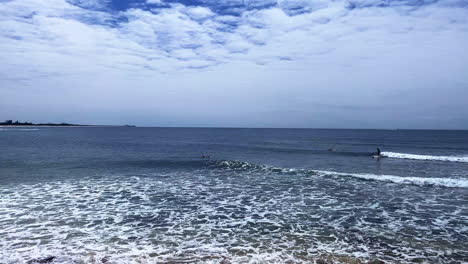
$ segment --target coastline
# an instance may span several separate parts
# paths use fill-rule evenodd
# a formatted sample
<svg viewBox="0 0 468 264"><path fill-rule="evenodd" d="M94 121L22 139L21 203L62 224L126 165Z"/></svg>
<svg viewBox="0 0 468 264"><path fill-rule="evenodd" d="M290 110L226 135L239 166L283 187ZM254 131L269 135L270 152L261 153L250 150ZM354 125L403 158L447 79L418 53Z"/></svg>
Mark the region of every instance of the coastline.
<svg viewBox="0 0 468 264"><path fill-rule="evenodd" d="M8 127L14 128L18 127L25 128L34 127L32 128L45 127L128 127L126 126L105 125L0 125L0 128L10 128Z"/></svg>

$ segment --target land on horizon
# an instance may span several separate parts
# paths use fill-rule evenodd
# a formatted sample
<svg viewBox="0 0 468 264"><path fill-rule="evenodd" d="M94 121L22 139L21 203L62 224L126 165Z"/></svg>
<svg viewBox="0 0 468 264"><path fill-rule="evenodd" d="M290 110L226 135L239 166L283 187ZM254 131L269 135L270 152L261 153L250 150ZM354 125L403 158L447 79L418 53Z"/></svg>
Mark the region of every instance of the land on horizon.
<svg viewBox="0 0 468 264"><path fill-rule="evenodd" d="M240 127L228 126L225 127L221 126L167 126L147 125L137 126L139 127L148 128L208 128L213 129L217 128L222 129L304 129L327 130L389 130L393 131L412 130L425 130L456 131L467 131L466 129L432 128L380 128L358 127L339 127L341 128L333 127L248 127L238 126ZM0 123L0 127L67 127L137 127L136 125L117 125L113 124L109 125L95 124L76 124L63 122L59 123L40 123L24 122L9 120Z"/></svg>
<svg viewBox="0 0 468 264"><path fill-rule="evenodd" d="M7 120L3 122L0 122L0 127L14 127L35 126L56 127L97 127L95 126L104 127L124 126L127 127L134 127L136 126L130 125L98 125L78 124L72 124L64 122L60 123L39 123L25 122L21 122L17 120L13 122L13 120Z"/></svg>

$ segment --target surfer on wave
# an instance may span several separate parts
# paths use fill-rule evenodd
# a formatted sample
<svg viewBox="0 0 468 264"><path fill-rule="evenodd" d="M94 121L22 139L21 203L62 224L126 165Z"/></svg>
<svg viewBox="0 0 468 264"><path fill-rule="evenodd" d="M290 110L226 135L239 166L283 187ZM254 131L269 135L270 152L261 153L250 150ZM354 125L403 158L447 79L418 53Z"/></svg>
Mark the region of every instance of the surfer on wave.
<svg viewBox="0 0 468 264"><path fill-rule="evenodd" d="M375 153L372 153L372 158L379 159L384 157L381 153L381 151L378 147L377 150Z"/></svg>

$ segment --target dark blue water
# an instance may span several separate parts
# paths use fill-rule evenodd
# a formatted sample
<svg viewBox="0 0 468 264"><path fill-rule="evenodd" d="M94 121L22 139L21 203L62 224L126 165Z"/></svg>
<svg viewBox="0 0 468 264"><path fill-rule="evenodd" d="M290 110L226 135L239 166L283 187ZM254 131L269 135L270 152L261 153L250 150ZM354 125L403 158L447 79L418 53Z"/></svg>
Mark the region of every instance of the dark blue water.
<svg viewBox="0 0 468 264"><path fill-rule="evenodd" d="M214 263L309 263L321 259L331 259L336 262L353 263L379 259L391 263L462 263L468 259L468 131L263 129L125 128L12 128L0 128L0 263L16 263L46 256L56 256L56 263L93 262L105 258L117 263L191 262ZM378 146L383 152L383 158L375 159L370 156Z"/></svg>

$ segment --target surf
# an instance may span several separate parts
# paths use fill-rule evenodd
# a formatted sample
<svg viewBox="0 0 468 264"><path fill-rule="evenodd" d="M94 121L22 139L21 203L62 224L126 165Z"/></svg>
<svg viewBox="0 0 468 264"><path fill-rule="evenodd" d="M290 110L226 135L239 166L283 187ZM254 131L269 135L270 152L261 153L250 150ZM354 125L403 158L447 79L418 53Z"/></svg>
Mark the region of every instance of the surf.
<svg viewBox="0 0 468 264"><path fill-rule="evenodd" d="M406 153L388 152L382 152L382 155L385 157L401 159L420 160L433 161L437 161L458 162L463 162L468 163L468 156L435 156L431 155L413 154Z"/></svg>
<svg viewBox="0 0 468 264"><path fill-rule="evenodd" d="M429 177L408 177L393 175L386 175L367 173L351 173L330 171L309 169L285 168L263 165L240 161L221 160L223 161L213 161L211 168L225 169L228 170L241 171L245 173L269 173L293 175L306 175L325 176L348 177L364 180L385 182L389 183L410 185L443 187L452 188L468 188L468 179Z"/></svg>
<svg viewBox="0 0 468 264"><path fill-rule="evenodd" d="M454 188L468 188L468 179L440 178L416 177L405 177L393 175L381 175L365 173L345 173L329 171L324 171L318 170L316 171L319 175L326 176L334 176L351 177L365 180L386 182L398 184L403 184L423 186L432 186Z"/></svg>

